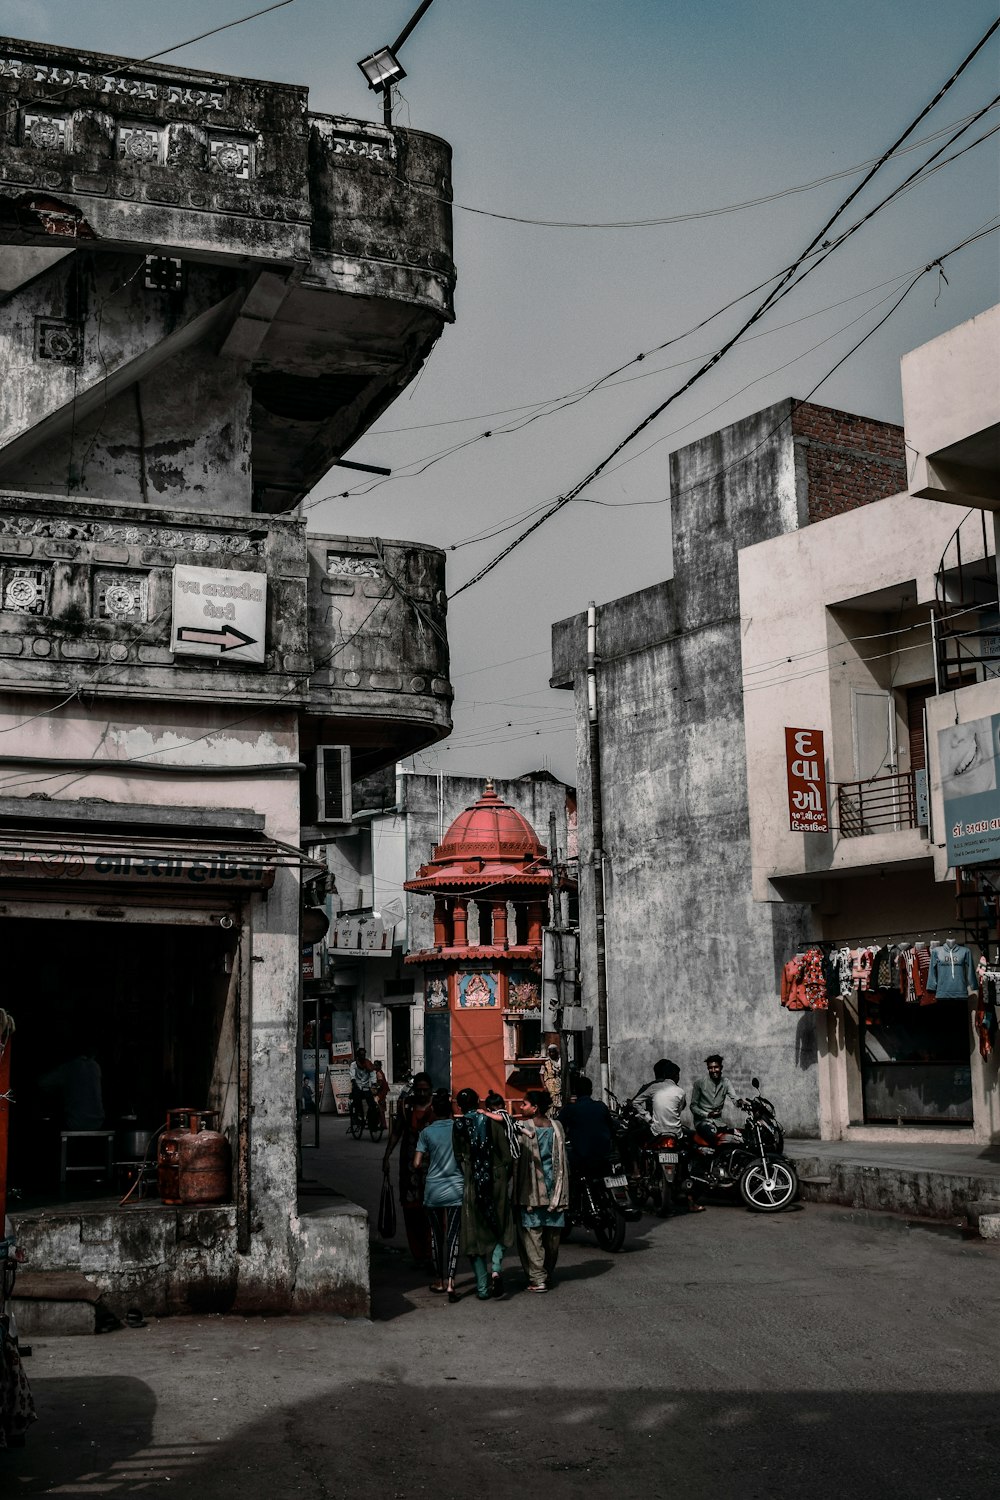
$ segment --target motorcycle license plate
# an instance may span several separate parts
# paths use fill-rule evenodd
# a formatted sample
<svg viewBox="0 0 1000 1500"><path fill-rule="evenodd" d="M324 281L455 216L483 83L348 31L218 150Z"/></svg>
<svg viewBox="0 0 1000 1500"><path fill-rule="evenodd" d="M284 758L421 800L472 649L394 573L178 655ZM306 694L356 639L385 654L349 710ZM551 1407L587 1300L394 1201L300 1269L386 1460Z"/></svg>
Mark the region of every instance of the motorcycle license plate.
<svg viewBox="0 0 1000 1500"><path fill-rule="evenodd" d="M679 1159L677 1152L662 1150L658 1152L658 1159L661 1164L677 1164Z"/></svg>
<svg viewBox="0 0 1000 1500"><path fill-rule="evenodd" d="M628 1185L628 1179L626 1175L605 1177L604 1181L606 1188L611 1189L626 1188Z"/></svg>

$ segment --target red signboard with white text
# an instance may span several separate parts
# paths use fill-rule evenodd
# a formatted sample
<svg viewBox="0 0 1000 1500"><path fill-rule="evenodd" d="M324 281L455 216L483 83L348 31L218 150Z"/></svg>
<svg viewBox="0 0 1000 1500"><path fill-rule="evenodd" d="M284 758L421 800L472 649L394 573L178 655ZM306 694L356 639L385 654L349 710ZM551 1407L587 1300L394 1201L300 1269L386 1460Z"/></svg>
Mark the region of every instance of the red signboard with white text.
<svg viewBox="0 0 1000 1500"><path fill-rule="evenodd" d="M786 761L790 830L797 832L829 832L829 827L823 731L785 728Z"/></svg>

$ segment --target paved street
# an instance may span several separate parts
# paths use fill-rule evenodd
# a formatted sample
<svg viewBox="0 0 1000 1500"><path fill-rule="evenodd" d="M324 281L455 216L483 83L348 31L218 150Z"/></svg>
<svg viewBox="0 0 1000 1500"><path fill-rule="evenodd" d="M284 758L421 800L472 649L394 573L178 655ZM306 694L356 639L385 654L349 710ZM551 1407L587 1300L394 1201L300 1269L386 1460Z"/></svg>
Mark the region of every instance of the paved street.
<svg viewBox="0 0 1000 1500"><path fill-rule="evenodd" d="M732 1206L664 1223L648 1217L630 1233L626 1254L610 1258L580 1234L564 1248L557 1288L544 1300L521 1293L518 1272L506 1302L441 1304L399 1249L374 1248L374 1319L176 1319L93 1338L37 1341L29 1367L41 1416L24 1452L0 1456L3 1495L125 1495L161 1490L175 1497L442 1497L446 1500L496 1500L537 1484L551 1500L680 1494L688 1500L817 1496L971 1500L993 1490L999 1457L997 1337L1000 1315L998 1250L939 1227L909 1228L890 1218L860 1219L844 1209L808 1206L774 1218L753 1217ZM375 1199L381 1148L343 1138L327 1121L331 1142L316 1155L362 1198Z"/></svg>

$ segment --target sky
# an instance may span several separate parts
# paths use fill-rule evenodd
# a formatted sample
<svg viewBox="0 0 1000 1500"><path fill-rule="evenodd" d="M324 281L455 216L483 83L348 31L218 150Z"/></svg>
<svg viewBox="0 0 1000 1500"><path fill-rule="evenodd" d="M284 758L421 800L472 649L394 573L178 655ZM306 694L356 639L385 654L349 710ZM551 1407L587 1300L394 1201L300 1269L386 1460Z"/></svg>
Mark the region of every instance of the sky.
<svg viewBox="0 0 1000 1500"><path fill-rule="evenodd" d="M995 0L840 0L833 4L757 0L436 0L405 46L397 123L443 136L454 150L456 314L417 379L351 452L351 459L392 467L394 477L379 484L335 468L309 499L310 530L419 540L446 548L452 593L517 532L474 541L573 486L738 327L749 300L565 410L505 432L534 411L686 330L792 261L863 174L862 170L793 194L786 191L876 159L930 99L996 16ZM914 273L1000 212L1000 133L889 205L651 427L585 493L594 503L569 504L482 582L456 598L448 615L455 700L453 736L414 759L416 769L508 776L543 767L576 781L571 695L548 689L551 622L670 577L669 452L785 396L802 397L879 318ZM172 53L163 61L308 85L312 109L380 120L381 104L367 89L356 61L400 32L417 0L296 0L285 8ZM1000 300L1000 233L927 274L887 324L814 395L816 402L900 422L899 357ZM256 10L258 0L0 0L0 34L139 57ZM971 114L1000 91L1000 32L911 138L919 140ZM850 223L936 149L939 140L886 166L848 212ZM588 224L698 214L685 222L625 229L548 228L491 218L490 213ZM785 196L735 213L706 212L778 193ZM997 108L961 139L963 145L1000 122ZM422 462L464 443L419 474Z"/></svg>

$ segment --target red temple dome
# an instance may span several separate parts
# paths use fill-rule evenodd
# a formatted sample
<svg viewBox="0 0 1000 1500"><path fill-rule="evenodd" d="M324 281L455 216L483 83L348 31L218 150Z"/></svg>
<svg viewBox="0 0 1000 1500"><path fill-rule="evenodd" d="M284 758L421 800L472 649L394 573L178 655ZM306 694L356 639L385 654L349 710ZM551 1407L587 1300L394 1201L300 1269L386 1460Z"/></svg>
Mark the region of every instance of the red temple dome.
<svg viewBox="0 0 1000 1500"><path fill-rule="evenodd" d="M481 886L485 883L547 885L550 879L546 850L529 822L496 794L492 781L488 781L481 797L456 818L435 850L431 861L419 869L416 878L405 883L408 890L425 890Z"/></svg>

